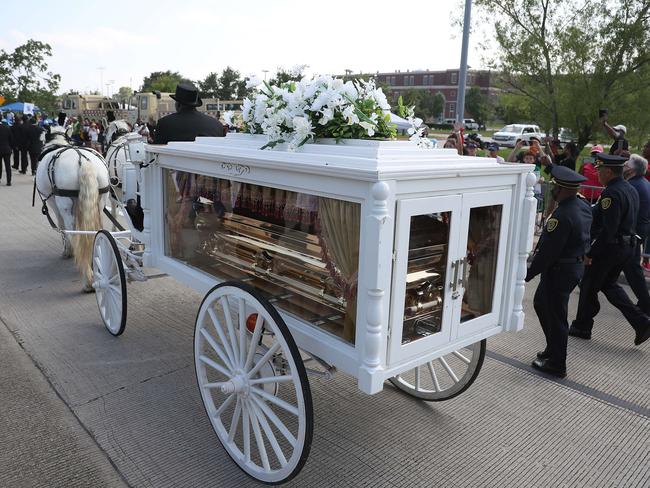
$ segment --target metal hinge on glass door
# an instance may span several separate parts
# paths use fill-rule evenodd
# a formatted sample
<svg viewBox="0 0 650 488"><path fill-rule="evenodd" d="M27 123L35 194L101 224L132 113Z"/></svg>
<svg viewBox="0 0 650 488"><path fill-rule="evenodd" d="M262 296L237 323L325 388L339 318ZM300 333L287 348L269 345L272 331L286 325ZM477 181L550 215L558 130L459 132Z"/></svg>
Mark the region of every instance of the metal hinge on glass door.
<svg viewBox="0 0 650 488"><path fill-rule="evenodd" d="M453 276L450 286L452 294L452 299L458 299L461 295L459 288L465 285L465 275L466 271L467 259L463 258L452 262L451 267L452 268Z"/></svg>

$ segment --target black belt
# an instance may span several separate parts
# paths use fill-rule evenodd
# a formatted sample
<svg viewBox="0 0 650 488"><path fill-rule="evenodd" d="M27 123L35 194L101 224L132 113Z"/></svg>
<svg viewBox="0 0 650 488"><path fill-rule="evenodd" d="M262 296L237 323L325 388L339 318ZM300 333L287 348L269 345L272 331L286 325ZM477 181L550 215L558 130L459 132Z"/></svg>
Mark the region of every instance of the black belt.
<svg viewBox="0 0 650 488"><path fill-rule="evenodd" d="M581 263L583 262L583 258L584 257L580 256L579 257L565 258L561 258L556 261L556 263L561 264L576 264Z"/></svg>

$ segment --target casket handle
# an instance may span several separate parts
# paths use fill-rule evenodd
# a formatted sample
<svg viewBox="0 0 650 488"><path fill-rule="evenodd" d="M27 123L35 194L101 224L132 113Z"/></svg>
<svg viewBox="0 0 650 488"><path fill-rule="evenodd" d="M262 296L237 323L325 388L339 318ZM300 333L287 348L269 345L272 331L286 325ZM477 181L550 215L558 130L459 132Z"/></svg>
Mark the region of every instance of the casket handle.
<svg viewBox="0 0 650 488"><path fill-rule="evenodd" d="M454 294L457 292L458 280L459 271L460 267L460 260L457 260L452 262L451 266L453 271L453 278L450 284L451 289Z"/></svg>

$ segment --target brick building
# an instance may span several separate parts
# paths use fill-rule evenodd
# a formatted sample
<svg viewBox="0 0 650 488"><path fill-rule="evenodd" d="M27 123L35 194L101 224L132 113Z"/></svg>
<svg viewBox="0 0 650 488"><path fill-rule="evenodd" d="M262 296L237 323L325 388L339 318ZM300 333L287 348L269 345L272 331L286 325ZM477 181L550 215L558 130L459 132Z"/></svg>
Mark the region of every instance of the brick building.
<svg viewBox="0 0 650 488"><path fill-rule="evenodd" d="M419 70L413 71L376 73L375 77L377 81L390 85L392 91L388 96L394 105L400 95L411 89L426 90L433 94L441 93L445 100L443 113L441 119L456 118L456 104L458 85L459 69L440 71ZM495 95L497 90L493 85L495 81L494 73L487 70L468 70L466 90L475 86L479 87L481 92L489 96ZM466 112L464 117L470 117L473 115Z"/></svg>

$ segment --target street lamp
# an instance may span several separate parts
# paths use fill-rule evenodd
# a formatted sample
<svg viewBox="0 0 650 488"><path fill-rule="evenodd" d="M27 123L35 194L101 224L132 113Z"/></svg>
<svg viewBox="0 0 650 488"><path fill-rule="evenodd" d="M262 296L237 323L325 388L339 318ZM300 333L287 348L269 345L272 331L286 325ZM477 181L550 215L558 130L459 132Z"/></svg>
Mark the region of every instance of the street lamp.
<svg viewBox="0 0 650 488"><path fill-rule="evenodd" d="M466 0L463 25L463 36L461 54L460 72L458 79L458 84L456 110L456 121L462 122L464 117L465 95L467 72L467 61L471 11L472 0Z"/></svg>
<svg viewBox="0 0 650 488"><path fill-rule="evenodd" d="M270 71L265 69L261 71L264 73L264 81L268 80L267 79L267 73Z"/></svg>

